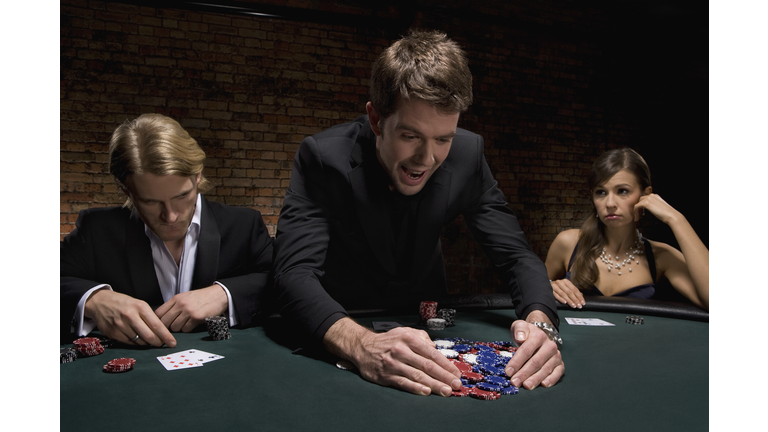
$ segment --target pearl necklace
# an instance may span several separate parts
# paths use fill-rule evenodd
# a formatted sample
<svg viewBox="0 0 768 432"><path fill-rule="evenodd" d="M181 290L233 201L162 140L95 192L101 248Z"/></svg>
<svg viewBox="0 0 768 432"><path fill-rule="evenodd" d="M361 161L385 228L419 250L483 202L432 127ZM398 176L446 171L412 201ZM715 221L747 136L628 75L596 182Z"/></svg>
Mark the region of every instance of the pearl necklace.
<svg viewBox="0 0 768 432"><path fill-rule="evenodd" d="M643 255L644 252L640 245L641 236L638 229L636 230L637 238L634 243L634 248L630 248L629 252L624 253L629 257L620 263L619 262L619 256L615 256L616 263L612 262L610 255L606 255L606 251L603 247L600 257L601 261L606 264L609 272L615 267L619 276L622 274L620 270L622 266L627 266L629 271L632 272L632 268L628 266L631 265L631 261L635 260L636 264L639 264L639 260L636 259L634 255Z"/></svg>

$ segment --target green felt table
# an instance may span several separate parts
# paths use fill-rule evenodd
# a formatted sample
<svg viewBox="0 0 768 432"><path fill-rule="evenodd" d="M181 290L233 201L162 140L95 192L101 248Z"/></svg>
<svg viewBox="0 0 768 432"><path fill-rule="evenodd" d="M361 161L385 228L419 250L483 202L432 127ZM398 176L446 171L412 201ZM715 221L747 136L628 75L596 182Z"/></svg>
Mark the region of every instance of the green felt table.
<svg viewBox="0 0 768 432"><path fill-rule="evenodd" d="M708 377L708 322L644 315L644 325L625 324L626 313L617 312L560 310L562 351L566 369L565 377L553 388L539 388L491 401L463 398L415 395L369 383L355 373L338 369L332 361L296 353L280 339L281 318L272 318L263 326L231 331L232 339L213 342L206 333L176 334L177 347L141 349L120 346L108 349L104 354L60 365L60 423L62 431L108 430L113 431L212 431L216 430L311 431L479 430L496 426L506 430L615 431L695 431L708 429L709 382ZM455 326L439 331L429 331L432 338L459 337L482 341L510 340L509 326L516 317L511 309L459 310ZM226 357L197 368L167 371L155 357L188 349L199 349ZM133 357L138 361L133 371L110 375L101 369L110 358ZM369 327L373 321L395 321L404 325L416 326L418 315L364 316L357 321ZM616 326L595 327L568 325L565 317L602 319Z"/></svg>

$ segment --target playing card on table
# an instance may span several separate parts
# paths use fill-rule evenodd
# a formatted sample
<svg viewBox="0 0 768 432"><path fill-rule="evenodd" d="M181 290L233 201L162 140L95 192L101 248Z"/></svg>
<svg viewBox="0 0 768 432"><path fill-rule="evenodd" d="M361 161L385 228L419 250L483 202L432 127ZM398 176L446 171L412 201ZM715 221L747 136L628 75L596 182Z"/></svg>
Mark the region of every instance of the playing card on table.
<svg viewBox="0 0 768 432"><path fill-rule="evenodd" d="M192 349L157 357L158 361L168 370L176 370L202 366L208 362L224 358L224 356L195 349Z"/></svg>
<svg viewBox="0 0 768 432"><path fill-rule="evenodd" d="M614 326L616 325L601 319L593 318L576 318L566 317L566 322L571 325L596 326Z"/></svg>

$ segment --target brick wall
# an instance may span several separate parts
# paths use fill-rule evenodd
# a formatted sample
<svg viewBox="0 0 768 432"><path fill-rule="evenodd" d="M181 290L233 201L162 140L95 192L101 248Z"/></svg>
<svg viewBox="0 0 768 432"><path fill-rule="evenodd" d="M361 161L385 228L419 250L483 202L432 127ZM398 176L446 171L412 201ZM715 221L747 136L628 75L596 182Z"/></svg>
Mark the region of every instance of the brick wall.
<svg viewBox="0 0 768 432"><path fill-rule="evenodd" d="M107 142L115 126L144 112L158 112L175 118L196 138L208 155L205 173L216 187L207 196L213 200L260 210L273 236L290 174L293 155L303 137L363 114L371 64L380 51L410 27L443 29L467 51L474 78L475 103L459 125L484 136L487 160L535 252L543 259L552 240L561 229L578 227L591 210L584 183L588 166L605 149L627 145L637 149L651 164L656 190L689 218L706 244L708 237L707 176L694 162L707 138L707 10L684 10L620 9L611 2L516 1L452 2L413 1L396 6L358 6L354 1L251 1L237 4L278 14L281 19L229 13L216 8L194 9L183 2L112 2L61 0L61 147L60 151L61 239L73 229L79 209L122 203L107 170ZM502 291L485 258L460 219L445 228L443 238L451 292L469 293ZM643 230L649 237L675 243L667 228L650 219Z"/></svg>

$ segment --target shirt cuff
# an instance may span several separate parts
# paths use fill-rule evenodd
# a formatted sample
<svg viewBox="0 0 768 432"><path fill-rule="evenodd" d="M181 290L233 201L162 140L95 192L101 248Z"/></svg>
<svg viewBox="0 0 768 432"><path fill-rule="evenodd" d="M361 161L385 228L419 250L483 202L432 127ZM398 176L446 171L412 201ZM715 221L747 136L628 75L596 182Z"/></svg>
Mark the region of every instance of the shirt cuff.
<svg viewBox="0 0 768 432"><path fill-rule="evenodd" d="M526 319L529 314L537 310L543 312L550 320L556 329L559 331L559 318L556 312L552 310L544 304L538 303L534 303L529 305L524 309L522 314L523 318L521 319Z"/></svg>
<svg viewBox="0 0 768 432"><path fill-rule="evenodd" d="M102 284L94 287L87 291L81 298L76 307L75 313L71 322L71 326L70 331L80 336L84 336L88 334L96 328L96 324L94 320L84 317L84 307L87 300L95 291L104 288L112 290L111 286L106 284Z"/></svg>
<svg viewBox="0 0 768 432"><path fill-rule="evenodd" d="M234 312L235 310L233 300L231 295L229 291L225 285L218 281L213 281L217 284L223 288L228 298L228 309L227 316L229 320L229 326L232 327L237 326L238 322Z"/></svg>

